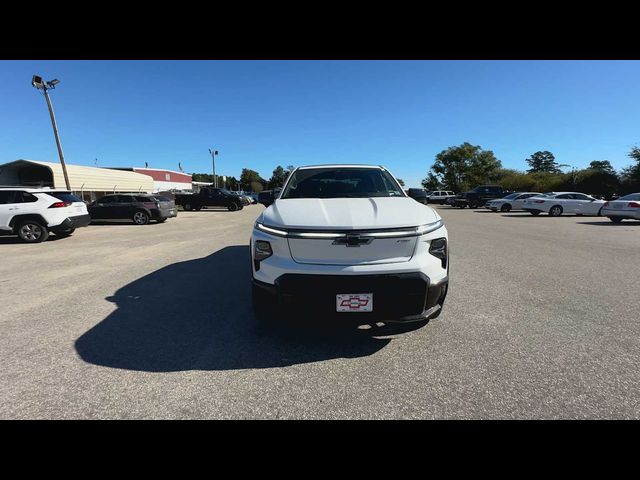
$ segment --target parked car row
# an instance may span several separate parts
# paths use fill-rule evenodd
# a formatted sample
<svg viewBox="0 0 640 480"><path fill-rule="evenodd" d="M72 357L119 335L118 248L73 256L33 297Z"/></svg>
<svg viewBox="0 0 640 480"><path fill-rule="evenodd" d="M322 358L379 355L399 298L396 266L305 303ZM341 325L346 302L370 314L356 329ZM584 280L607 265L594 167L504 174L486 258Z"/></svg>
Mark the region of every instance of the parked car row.
<svg viewBox="0 0 640 480"><path fill-rule="evenodd" d="M430 199L439 197L444 200L439 203L461 208L469 207L474 208L483 207L492 211L508 212L514 210L519 210L528 212L535 216L545 213L551 216L559 216L564 214L579 215L605 216L611 219L614 223L618 223L625 219L633 219L640 220L640 193L635 193L613 200L607 201L579 192L509 192L499 186L491 185L482 185L460 195L454 196L448 191L427 192L422 189L410 188L406 193L420 203L437 203Z"/></svg>

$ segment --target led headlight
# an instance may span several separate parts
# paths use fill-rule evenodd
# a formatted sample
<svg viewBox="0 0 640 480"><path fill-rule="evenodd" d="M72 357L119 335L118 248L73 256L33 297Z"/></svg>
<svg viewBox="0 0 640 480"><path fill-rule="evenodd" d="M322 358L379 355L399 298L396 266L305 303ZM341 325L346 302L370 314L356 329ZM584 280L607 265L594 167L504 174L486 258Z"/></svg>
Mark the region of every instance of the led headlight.
<svg viewBox="0 0 640 480"><path fill-rule="evenodd" d="M447 242L446 238L439 238L432 240L429 249L429 253L437 258L441 259L443 269L446 268L447 259L448 255L447 248Z"/></svg>
<svg viewBox="0 0 640 480"><path fill-rule="evenodd" d="M273 254L270 243L266 241L261 240L257 240L254 245L254 260L261 261L269 257Z"/></svg>

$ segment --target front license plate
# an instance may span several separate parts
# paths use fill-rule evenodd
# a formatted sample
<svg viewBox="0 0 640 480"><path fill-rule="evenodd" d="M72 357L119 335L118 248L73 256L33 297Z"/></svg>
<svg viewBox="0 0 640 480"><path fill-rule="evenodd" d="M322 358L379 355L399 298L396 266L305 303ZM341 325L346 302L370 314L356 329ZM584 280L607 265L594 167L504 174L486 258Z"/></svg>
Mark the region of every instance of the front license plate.
<svg viewBox="0 0 640 480"><path fill-rule="evenodd" d="M336 312L373 312L373 293L364 293L362 294L336 294Z"/></svg>

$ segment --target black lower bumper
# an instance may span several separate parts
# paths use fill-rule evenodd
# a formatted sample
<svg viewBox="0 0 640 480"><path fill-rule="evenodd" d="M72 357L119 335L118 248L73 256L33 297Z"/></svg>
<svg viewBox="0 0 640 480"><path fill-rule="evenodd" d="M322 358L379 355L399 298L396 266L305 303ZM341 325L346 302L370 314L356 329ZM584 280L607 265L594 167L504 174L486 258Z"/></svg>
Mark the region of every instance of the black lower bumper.
<svg viewBox="0 0 640 480"><path fill-rule="evenodd" d="M253 280L255 287L273 295L278 307L286 312L304 315L345 319L349 319L363 323L369 323L377 321L398 322L418 321L437 317L442 309L448 288L448 277L434 285L424 273L413 273L372 275L333 275L285 274L278 278L273 285ZM336 294L373 293L373 312L336 312Z"/></svg>
<svg viewBox="0 0 640 480"><path fill-rule="evenodd" d="M88 213L87 215L82 215L70 217L66 218L61 224L51 228L52 231L67 231L69 230L87 226L91 221L91 217Z"/></svg>

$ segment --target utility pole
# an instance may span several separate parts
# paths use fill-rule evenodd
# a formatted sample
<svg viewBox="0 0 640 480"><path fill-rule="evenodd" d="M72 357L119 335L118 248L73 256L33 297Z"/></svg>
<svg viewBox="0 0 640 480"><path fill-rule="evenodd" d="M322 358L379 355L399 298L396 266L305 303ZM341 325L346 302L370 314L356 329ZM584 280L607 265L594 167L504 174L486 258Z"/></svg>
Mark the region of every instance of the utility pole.
<svg viewBox="0 0 640 480"><path fill-rule="evenodd" d="M218 155L218 151L209 149L209 151L212 157L213 169L213 179L214 187L218 188L217 187L217 179L215 171L215 156Z"/></svg>
<svg viewBox="0 0 640 480"><path fill-rule="evenodd" d="M50 81L43 81L42 77L34 75L32 78L32 86L43 91L48 107L53 128L61 165L67 190L71 191L70 181L69 180L63 153L59 137L57 126L51 101L48 92L49 89L55 89L55 86L61 82L57 78Z"/></svg>

